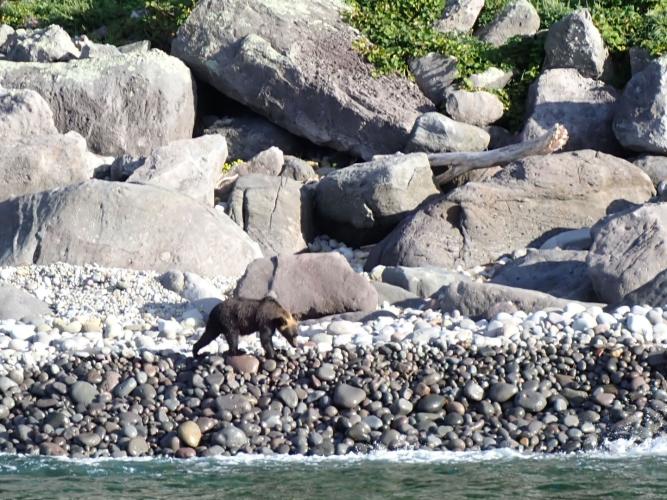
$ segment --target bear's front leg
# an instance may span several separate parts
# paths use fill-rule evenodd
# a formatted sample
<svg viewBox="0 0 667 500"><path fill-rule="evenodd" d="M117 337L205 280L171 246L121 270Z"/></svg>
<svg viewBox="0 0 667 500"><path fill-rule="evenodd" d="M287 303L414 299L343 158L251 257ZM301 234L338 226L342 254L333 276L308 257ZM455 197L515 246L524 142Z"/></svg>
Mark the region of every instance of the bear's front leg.
<svg viewBox="0 0 667 500"><path fill-rule="evenodd" d="M260 332L260 338L261 344L265 352L265 358L275 358L275 352L273 347L272 338L272 334L273 334L272 330L267 328L263 328Z"/></svg>

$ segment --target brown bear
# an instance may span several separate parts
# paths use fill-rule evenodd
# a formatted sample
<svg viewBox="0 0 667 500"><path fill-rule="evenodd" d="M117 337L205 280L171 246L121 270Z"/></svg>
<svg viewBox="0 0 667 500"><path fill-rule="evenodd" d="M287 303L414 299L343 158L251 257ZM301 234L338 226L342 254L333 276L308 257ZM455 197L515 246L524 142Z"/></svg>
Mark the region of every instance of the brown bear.
<svg viewBox="0 0 667 500"><path fill-rule="evenodd" d="M230 298L215 306L210 313L205 330L202 336L193 346L193 356L197 357L200 350L220 335L224 334L229 347L227 354L232 355L239 355L238 342L239 335L249 335L258 331L260 335L260 340L265 353L266 357L271 358L275 356L272 340L273 331L277 329L291 345L295 346L295 339L298 333L298 323L291 313L281 306L276 299L269 295L260 300L240 298Z"/></svg>

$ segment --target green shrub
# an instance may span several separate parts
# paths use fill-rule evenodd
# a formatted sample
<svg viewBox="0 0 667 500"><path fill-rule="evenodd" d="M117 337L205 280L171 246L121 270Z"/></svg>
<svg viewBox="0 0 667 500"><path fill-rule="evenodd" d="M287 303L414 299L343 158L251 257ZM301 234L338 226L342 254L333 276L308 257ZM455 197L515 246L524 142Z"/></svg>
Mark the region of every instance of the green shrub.
<svg viewBox="0 0 667 500"><path fill-rule="evenodd" d="M408 62L412 57L420 57L431 51L457 58L461 84L466 88L468 77L491 66L514 70L515 76L506 89L498 93L507 109L501 124L515 130L522 122L528 87L539 74L544 55L544 32L533 38L518 38L499 48L495 48L469 35L442 34L431 28L444 9L444 0L348 0L352 8L347 20L364 35L356 44L357 49L375 66L377 74L397 73L410 77ZM559 0L533 0L541 19L541 27L545 30L568 13L582 6L590 8L593 19L615 60L627 60L626 50L634 45L644 47L654 55L667 54L667 0L603 0L599 1ZM475 27L480 27L494 19L510 0L487 0Z"/></svg>

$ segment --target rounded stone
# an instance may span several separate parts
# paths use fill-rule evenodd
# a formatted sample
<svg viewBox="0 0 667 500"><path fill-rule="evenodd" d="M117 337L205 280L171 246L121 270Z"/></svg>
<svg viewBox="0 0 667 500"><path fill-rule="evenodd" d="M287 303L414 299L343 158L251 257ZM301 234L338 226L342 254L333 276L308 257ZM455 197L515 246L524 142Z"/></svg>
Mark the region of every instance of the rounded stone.
<svg viewBox="0 0 667 500"><path fill-rule="evenodd" d="M515 385L503 382L499 382L492 385L489 391L489 397L492 401L496 402L501 403L505 402L511 399L518 392L518 388Z"/></svg>
<svg viewBox="0 0 667 500"><path fill-rule="evenodd" d="M356 407L367 398L366 394L364 390L347 384L340 384L336 386L334 393L334 404L340 408L352 409Z"/></svg>
<svg viewBox="0 0 667 500"><path fill-rule="evenodd" d="M476 382L471 380L464 386L464 393L467 399L474 401L481 401L484 397L484 389Z"/></svg>
<svg viewBox="0 0 667 500"><path fill-rule="evenodd" d="M190 447L195 448L198 446L202 436L202 432L196 422L191 421L187 421L180 424L178 428L178 436L181 440L184 443Z"/></svg>
<svg viewBox="0 0 667 500"><path fill-rule="evenodd" d="M125 397L129 395L137 386L137 382L134 377L130 377L119 384L115 386L114 390L113 392L115 396L120 397Z"/></svg>
<svg viewBox="0 0 667 500"><path fill-rule="evenodd" d="M547 401L544 395L536 391L523 390L517 394L515 400L515 404L531 412L540 412L546 407Z"/></svg>
<svg viewBox="0 0 667 500"><path fill-rule="evenodd" d="M127 451L128 455L135 457L147 454L150 448L144 437L135 437L130 440L127 445Z"/></svg>
<svg viewBox="0 0 667 500"><path fill-rule="evenodd" d="M443 407L446 401L445 397L435 394L431 394L425 396L421 398L417 404L417 410L421 412L434 413L440 411Z"/></svg>
<svg viewBox="0 0 667 500"><path fill-rule="evenodd" d="M227 364L233 368L239 373L248 374L254 374L258 372L259 368L259 363L258 359L254 356L250 355L240 355L236 356L230 356L227 360Z"/></svg>
<svg viewBox="0 0 667 500"><path fill-rule="evenodd" d="M94 400L98 393L97 388L93 385L88 382L82 381L77 381L71 386L70 390L70 394L73 400L77 403L83 405L89 405Z"/></svg>
<svg viewBox="0 0 667 500"><path fill-rule="evenodd" d="M336 375L334 365L328 363L325 363L317 369L315 374L317 378L323 381L333 381Z"/></svg>
<svg viewBox="0 0 667 500"><path fill-rule="evenodd" d="M190 447L181 447L176 451L175 456L176 458L183 459L187 459L196 457L196 450Z"/></svg>
<svg viewBox="0 0 667 500"><path fill-rule="evenodd" d="M78 435L78 440L84 447L95 447L100 444L101 440L101 436L96 433L82 433Z"/></svg>
<svg viewBox="0 0 667 500"><path fill-rule="evenodd" d="M299 400L298 396L295 390L290 387L282 387L278 392L278 398L287 406L292 409L296 408Z"/></svg>

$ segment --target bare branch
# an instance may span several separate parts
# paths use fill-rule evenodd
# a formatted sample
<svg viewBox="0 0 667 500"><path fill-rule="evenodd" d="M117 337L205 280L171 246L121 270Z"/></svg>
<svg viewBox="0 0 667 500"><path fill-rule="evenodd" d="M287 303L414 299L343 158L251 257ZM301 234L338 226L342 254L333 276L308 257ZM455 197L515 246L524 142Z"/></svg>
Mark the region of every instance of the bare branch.
<svg viewBox="0 0 667 500"><path fill-rule="evenodd" d="M431 167L449 166L448 170L435 178L436 184L440 185L447 184L457 177L472 170L505 165L513 161L529 156L550 154L564 147L568 140L568 131L563 125L556 124L547 132L538 138L492 150L480 152L456 152L427 154Z"/></svg>

